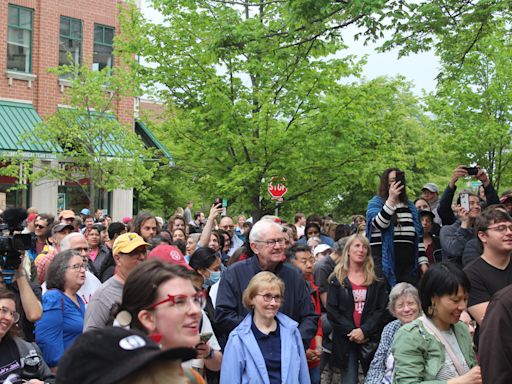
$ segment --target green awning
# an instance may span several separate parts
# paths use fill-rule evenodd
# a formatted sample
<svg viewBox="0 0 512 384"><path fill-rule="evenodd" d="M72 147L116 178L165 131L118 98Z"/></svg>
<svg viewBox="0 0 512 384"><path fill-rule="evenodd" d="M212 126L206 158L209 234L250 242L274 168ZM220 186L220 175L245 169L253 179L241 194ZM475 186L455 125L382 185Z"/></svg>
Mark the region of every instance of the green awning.
<svg viewBox="0 0 512 384"><path fill-rule="evenodd" d="M139 135L146 146L149 147L157 148L168 161L170 166L174 166L175 164L172 156L167 149L145 125L145 124L137 120L135 123L135 132Z"/></svg>
<svg viewBox="0 0 512 384"><path fill-rule="evenodd" d="M38 157L48 158L52 158L52 153L60 151L60 149L48 143L45 143L32 137L28 141L26 138L31 136L34 126L42 121L32 104L26 103L6 101L0 101L0 152L4 154L8 153L23 152L34 154Z"/></svg>

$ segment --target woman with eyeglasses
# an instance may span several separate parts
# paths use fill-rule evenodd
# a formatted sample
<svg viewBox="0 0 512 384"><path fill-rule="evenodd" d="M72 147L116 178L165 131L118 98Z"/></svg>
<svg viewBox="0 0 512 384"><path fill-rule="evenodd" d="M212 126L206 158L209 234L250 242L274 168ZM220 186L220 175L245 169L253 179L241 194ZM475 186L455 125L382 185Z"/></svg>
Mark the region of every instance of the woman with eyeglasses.
<svg viewBox="0 0 512 384"><path fill-rule="evenodd" d="M220 384L236 384L240 383L299 384L310 383L310 379L304 347L298 328L298 323L285 315L278 312L284 296L284 282L273 273L265 271L257 274L251 279L243 294L243 303L251 311L240 324L231 333L224 351L220 380Z"/></svg>
<svg viewBox="0 0 512 384"><path fill-rule="evenodd" d="M206 301L204 293L196 291L191 280L191 275L185 267L167 263L154 259L145 262L136 267L127 278L123 290L122 303L113 310L115 317L114 324L143 331L159 344L163 350L174 348L185 347L196 349L198 358L217 360L220 356L207 343L207 334L200 338L199 330L201 325L202 309ZM194 369L184 369L184 374L199 383L204 383L204 379ZM219 366L221 361L216 361Z"/></svg>
<svg viewBox="0 0 512 384"><path fill-rule="evenodd" d="M34 343L30 343L19 337L19 331L16 325L20 318L20 314L16 310L16 300L13 292L5 288L0 288L0 382L19 382L21 381L32 384L55 383L54 377L44 360L38 347Z"/></svg>
<svg viewBox="0 0 512 384"><path fill-rule="evenodd" d="M459 318L466 308L470 287L470 281L463 271L451 262L440 262L431 267L422 278L419 290L422 308L424 315L400 328L396 333L392 346L392 351L395 363L395 373L393 383L402 384L436 383L459 384L481 384L482 380L480 371L473 348L471 336L467 326Z"/></svg>
<svg viewBox="0 0 512 384"><path fill-rule="evenodd" d="M48 267L46 273L47 292L43 296L43 314L41 320L36 322L35 329L36 341L43 353L44 359L51 368L55 368L64 352L82 332L85 313L85 304L77 293L84 283L88 264L77 250L67 250L57 254Z"/></svg>

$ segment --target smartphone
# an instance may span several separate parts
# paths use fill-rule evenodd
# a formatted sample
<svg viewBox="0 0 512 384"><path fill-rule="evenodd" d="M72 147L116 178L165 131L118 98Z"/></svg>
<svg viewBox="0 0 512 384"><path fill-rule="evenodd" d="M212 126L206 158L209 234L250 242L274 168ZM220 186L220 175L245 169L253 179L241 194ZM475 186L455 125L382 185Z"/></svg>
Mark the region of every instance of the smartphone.
<svg viewBox="0 0 512 384"><path fill-rule="evenodd" d="M404 186L404 190L406 185L405 177L405 173L402 171L396 171L396 175L395 180L396 182L400 182L401 185Z"/></svg>
<svg viewBox="0 0 512 384"><path fill-rule="evenodd" d="M200 333L200 343L207 343L213 335L214 334L210 332L206 332L204 333Z"/></svg>
<svg viewBox="0 0 512 384"><path fill-rule="evenodd" d="M221 216L226 216L227 214L227 210L228 200L224 198L222 200L222 211Z"/></svg>
<svg viewBox="0 0 512 384"><path fill-rule="evenodd" d="M218 205L222 205L222 199L223 198L219 197L215 199L213 203L213 205L218 206Z"/></svg>
<svg viewBox="0 0 512 384"><path fill-rule="evenodd" d="M467 211L471 210L470 209L469 194L467 193L461 193L460 196L460 203L461 207L465 209Z"/></svg>
<svg viewBox="0 0 512 384"><path fill-rule="evenodd" d="M476 167L464 167L464 168L468 173L469 176L473 176L477 175L478 171L478 168Z"/></svg>

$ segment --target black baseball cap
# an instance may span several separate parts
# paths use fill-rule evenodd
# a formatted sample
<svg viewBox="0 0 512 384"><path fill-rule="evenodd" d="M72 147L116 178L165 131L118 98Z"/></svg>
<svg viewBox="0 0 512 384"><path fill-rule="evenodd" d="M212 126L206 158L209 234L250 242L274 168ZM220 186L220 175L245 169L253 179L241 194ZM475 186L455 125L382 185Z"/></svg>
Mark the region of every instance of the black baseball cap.
<svg viewBox="0 0 512 384"><path fill-rule="evenodd" d="M66 384L72 383L89 384L113 384L128 377L128 376L152 362L159 359L172 360L188 360L196 357L196 349L188 348L179 348L163 350L152 340L146 335L138 331L125 329L120 327L106 327L101 329L88 331L79 337L74 343L64 354L59 363L56 379L57 383Z"/></svg>

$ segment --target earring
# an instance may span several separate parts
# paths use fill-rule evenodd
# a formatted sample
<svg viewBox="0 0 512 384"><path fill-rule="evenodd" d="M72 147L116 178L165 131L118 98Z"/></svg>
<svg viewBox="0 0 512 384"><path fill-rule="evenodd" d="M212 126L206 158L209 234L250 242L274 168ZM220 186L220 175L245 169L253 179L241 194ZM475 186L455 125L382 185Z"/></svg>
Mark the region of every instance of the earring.
<svg viewBox="0 0 512 384"><path fill-rule="evenodd" d="M431 317L434 315L435 307L435 303L433 303L428 307L427 312L428 316Z"/></svg>

